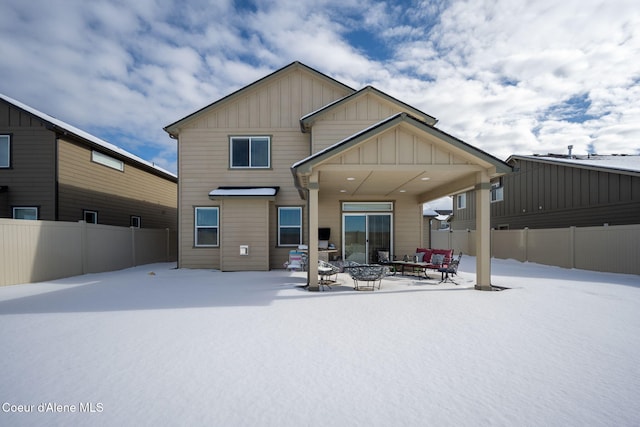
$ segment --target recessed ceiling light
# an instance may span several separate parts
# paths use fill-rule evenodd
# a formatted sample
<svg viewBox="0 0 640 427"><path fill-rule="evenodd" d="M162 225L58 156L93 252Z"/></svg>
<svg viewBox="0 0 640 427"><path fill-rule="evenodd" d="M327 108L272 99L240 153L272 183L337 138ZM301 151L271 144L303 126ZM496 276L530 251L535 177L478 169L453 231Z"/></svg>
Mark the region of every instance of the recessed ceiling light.
<svg viewBox="0 0 640 427"><path fill-rule="evenodd" d="M356 179L353 177L348 177L347 180L349 181L353 181Z"/></svg>
<svg viewBox="0 0 640 427"><path fill-rule="evenodd" d="M426 181L430 180L430 177L425 177L421 178L422 181Z"/></svg>
<svg viewBox="0 0 640 427"><path fill-rule="evenodd" d="M398 192L403 193L404 193L408 190L401 190Z"/></svg>
<svg viewBox="0 0 640 427"><path fill-rule="evenodd" d="M347 191L343 189L341 189L340 192L342 193L346 193Z"/></svg>

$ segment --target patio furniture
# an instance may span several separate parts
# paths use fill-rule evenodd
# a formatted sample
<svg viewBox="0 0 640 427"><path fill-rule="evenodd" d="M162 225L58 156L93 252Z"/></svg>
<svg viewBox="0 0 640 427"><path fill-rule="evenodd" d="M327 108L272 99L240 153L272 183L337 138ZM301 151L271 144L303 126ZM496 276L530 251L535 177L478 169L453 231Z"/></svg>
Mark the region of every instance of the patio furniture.
<svg viewBox="0 0 640 427"><path fill-rule="evenodd" d="M379 290L380 288L382 279L388 274L388 268L385 266L373 264L355 264L344 266L345 271L349 274L354 281L354 290L375 290L376 284Z"/></svg>
<svg viewBox="0 0 640 427"><path fill-rule="evenodd" d="M306 266L305 257L307 255L300 251L293 250L289 252L289 260L285 265L287 270L304 271Z"/></svg>
<svg viewBox="0 0 640 427"><path fill-rule="evenodd" d="M319 260L318 263L318 273L320 277L320 281L319 283L322 290L325 285L331 289L330 283L337 283L337 275L340 271L339 267L333 265L325 261ZM335 276L333 280L331 280L331 276Z"/></svg>
<svg viewBox="0 0 640 427"><path fill-rule="evenodd" d="M438 271L442 268L448 267L453 257L453 250L437 249L430 249L418 248L415 255L410 257L405 254L403 262L395 260L388 262L394 269L394 274L399 271L403 276L407 272L414 274L417 273L427 279L431 279L426 270L433 270Z"/></svg>
<svg viewBox="0 0 640 427"><path fill-rule="evenodd" d="M462 255L462 251L456 259L451 261L449 265L440 267L438 270L442 275L440 283L449 282L453 283L457 285L457 284L452 278L452 276L457 275L457 271Z"/></svg>

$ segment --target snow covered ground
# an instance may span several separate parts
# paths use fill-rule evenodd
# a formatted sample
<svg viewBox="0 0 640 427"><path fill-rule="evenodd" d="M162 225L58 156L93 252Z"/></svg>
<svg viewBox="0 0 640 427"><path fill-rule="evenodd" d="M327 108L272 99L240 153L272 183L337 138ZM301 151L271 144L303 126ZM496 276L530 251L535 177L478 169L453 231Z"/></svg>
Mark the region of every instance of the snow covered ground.
<svg viewBox="0 0 640 427"><path fill-rule="evenodd" d="M493 284L512 288L501 292L473 291L475 258L463 257L458 285L398 277L385 278L381 291L356 292L349 277L340 277L342 285L325 292L312 293L302 289L304 273L272 272L223 273L209 270L176 270L172 264L156 264L110 273L88 275L48 282L0 288L0 335L2 367L0 374L0 426L63 425L156 426L160 425L259 426L638 426L640 415L640 277L564 269L506 260L493 260Z"/></svg>

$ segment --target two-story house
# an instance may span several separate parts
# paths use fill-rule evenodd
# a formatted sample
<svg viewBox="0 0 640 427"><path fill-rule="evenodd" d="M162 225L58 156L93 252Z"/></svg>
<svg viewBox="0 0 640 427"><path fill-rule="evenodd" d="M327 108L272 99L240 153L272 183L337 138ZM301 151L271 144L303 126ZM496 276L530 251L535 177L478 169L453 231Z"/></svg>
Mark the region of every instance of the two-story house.
<svg viewBox="0 0 640 427"><path fill-rule="evenodd" d="M8 218L59 221L80 221L118 226L169 229L175 230L177 225L177 176L120 148L7 96L0 94L0 218Z"/></svg>
<svg viewBox="0 0 640 427"><path fill-rule="evenodd" d="M514 169L513 173L493 180L491 199L491 227L498 229L522 229L557 228L636 224L640 224L640 156L636 155L512 155L506 160ZM474 192L463 192L455 196L452 228L456 230L475 229L476 219Z"/></svg>
<svg viewBox="0 0 640 427"><path fill-rule="evenodd" d="M319 240L329 240L343 259L365 262L375 262L377 250L385 249L394 254L412 254L423 245L423 203L467 189L478 191L479 223L477 284L480 289L490 288L489 229L490 180L509 172L511 168L504 162L436 128L435 118L371 86L356 90L299 62L295 62L165 127L170 136L178 140L179 184L179 267L212 268L228 271L281 268L290 250L304 243L309 247L309 289L317 289L317 267Z"/></svg>

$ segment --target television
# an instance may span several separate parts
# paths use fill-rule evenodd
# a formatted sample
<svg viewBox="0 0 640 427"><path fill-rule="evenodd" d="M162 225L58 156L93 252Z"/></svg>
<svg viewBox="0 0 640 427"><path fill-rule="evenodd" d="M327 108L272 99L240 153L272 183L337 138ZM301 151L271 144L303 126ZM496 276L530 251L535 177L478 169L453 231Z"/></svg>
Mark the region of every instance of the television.
<svg viewBox="0 0 640 427"><path fill-rule="evenodd" d="M318 228L318 240L322 241L326 241L330 240L330 233L331 229L327 227L328 228Z"/></svg>

